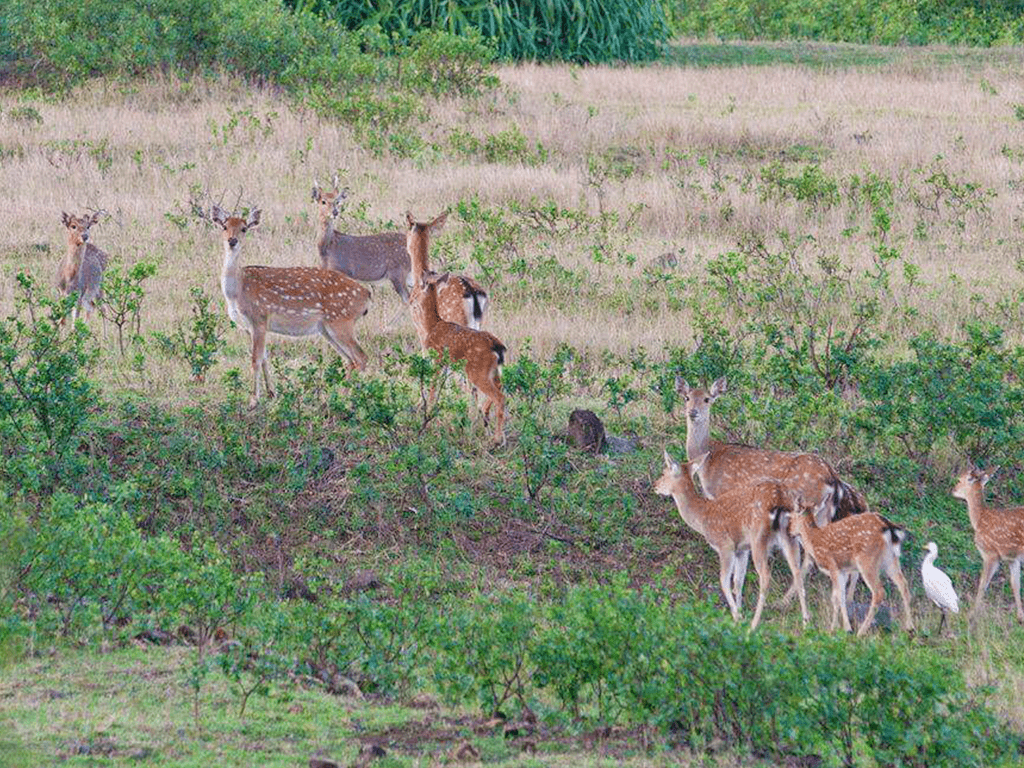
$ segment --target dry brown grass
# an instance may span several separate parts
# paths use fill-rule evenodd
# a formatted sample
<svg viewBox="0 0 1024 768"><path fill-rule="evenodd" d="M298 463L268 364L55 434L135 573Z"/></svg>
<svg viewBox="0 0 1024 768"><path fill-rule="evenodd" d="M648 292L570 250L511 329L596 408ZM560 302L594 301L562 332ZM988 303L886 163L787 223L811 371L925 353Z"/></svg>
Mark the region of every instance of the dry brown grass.
<svg viewBox="0 0 1024 768"><path fill-rule="evenodd" d="M232 203L241 188L243 202L262 206L263 222L242 253L246 263L313 264L315 259L310 183L341 169L356 201L367 200L369 217L399 224L407 207L423 216L474 195L490 205L551 199L567 207L624 211L635 202L647 206L624 242L638 262L594 265L584 243L567 238L552 253L570 269L584 270L599 292L635 280L652 258L670 249L683 250L682 272L698 268L701 260L731 248L745 232L771 235L779 229L812 234L823 249L836 251L859 268L871 262L866 222L847 202L818 213L795 201L762 200L756 190L760 169L775 158L817 157L828 175L839 178L869 170L910 186L921 181L920 169L939 155L952 175L994 191L989 215L968 215L963 232L923 215L905 193L897 199L893 238L908 259L920 265L926 286L909 298L935 326L953 334L969 289L948 290L953 275L990 301L1021 281L1014 260L1024 254L1021 196L1024 162L1005 156L1002 148L1024 149L1014 105L1024 101L1018 56L1003 54L986 63L926 67L907 54L891 66L833 71L790 66L695 69L665 66L638 69L525 65L501 68L502 94L483 103L431 102L431 121L422 129L442 150L416 159L374 158L342 127L293 110L269 91L256 91L226 81L185 83L170 79L126 87L96 82L63 101L30 101L43 117L42 125L9 118L18 96L0 96L0 260L0 310L11 308L13 273L23 269L50 281L64 246L59 212L103 207L113 215L94 229L94 241L121 263L155 258L160 272L149 283L143 331L164 330L188 314L187 286L198 283L219 299L220 246L215 233L192 221L182 230L164 214L188 214L189 185L197 185ZM620 352L641 344L656 354L666 345L690 343L678 334L686 317L669 311L624 313L596 302L572 301L554 307L529 298L510 306L496 289L489 326L513 351L529 336L536 351L546 352L559 342ZM514 126L550 154L541 166L492 164L445 151L450 130L460 127L481 138ZM412 350L412 327L389 286L375 290L375 306L359 331L370 351L398 340ZM610 150L630 158L637 171L628 179L604 183L601 198L587 181L587 157ZM160 383L134 381L152 394L174 397L187 378L183 365L174 365ZM244 367L247 341L232 330L226 365ZM915 222L926 218L928 238L912 237ZM542 255L537 244L523 243L526 256ZM114 341L106 340L107 358L114 362ZM225 130L235 113L240 125Z"/></svg>

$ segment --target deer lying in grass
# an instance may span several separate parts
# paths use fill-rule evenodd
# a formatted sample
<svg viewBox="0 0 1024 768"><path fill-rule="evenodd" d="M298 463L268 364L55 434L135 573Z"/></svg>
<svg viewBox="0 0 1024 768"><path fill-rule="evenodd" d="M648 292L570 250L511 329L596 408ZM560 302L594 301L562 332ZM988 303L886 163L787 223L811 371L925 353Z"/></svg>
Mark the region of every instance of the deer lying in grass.
<svg viewBox="0 0 1024 768"><path fill-rule="evenodd" d="M266 335L268 331L292 337L322 335L334 349L348 359L352 368L362 370L368 358L355 339L354 323L366 313L370 299L370 290L337 271L308 267L238 266L242 235L260 222L260 211L254 207L247 219L229 215L214 205L209 218L223 228L224 256L221 285L230 318L251 334L254 389L250 404L253 408L260 400L260 373L261 369L269 398L273 397L266 357Z"/></svg>
<svg viewBox="0 0 1024 768"><path fill-rule="evenodd" d="M72 311L72 321L75 322L84 308L86 317L102 298L102 279L104 270L108 262L108 255L88 241L90 228L98 221L103 211L97 211L90 216L76 217L62 211L62 220L67 232L67 252L58 269L56 284L58 291L63 295L77 294L77 301Z"/></svg>
<svg viewBox="0 0 1024 768"><path fill-rule="evenodd" d="M428 281L420 290L415 290L412 300L414 311L419 313L426 333L425 348L434 350L441 354L447 353L451 360L464 360L466 364L466 375L471 385L484 395L484 403L481 409L485 424L489 423L490 407L495 406L495 442L504 444L505 401L500 378L500 366L504 364L505 345L492 334L443 320L438 312L437 283ZM430 400L434 399L435 393L431 391Z"/></svg>
<svg viewBox="0 0 1024 768"><path fill-rule="evenodd" d="M703 492L712 498L733 488L746 487L764 481L778 481L816 510L818 525L867 511L867 504L856 490L840 479L832 467L822 457L809 453L787 452L719 442L711 440L711 405L728 390L725 377L715 381L710 388L692 387L685 381L677 379L677 388L685 399L687 424L686 456L691 461L699 455L710 454L698 473ZM809 569L811 561L805 559L802 579ZM795 591L791 587L783 601L790 601ZM857 582L855 574L850 583L850 596Z"/></svg>
<svg viewBox="0 0 1024 768"><path fill-rule="evenodd" d="M988 508L984 501L984 489L993 474L972 468L960 476L952 492L953 496L966 501L971 525L975 533L975 543L983 561L976 598L970 614L972 618L979 609L988 586L1002 559L1010 562L1010 577L1018 621L1024 622L1024 607L1022 607L1020 581L1021 562L1024 557L1024 507L1002 508Z"/></svg>
<svg viewBox="0 0 1024 768"><path fill-rule="evenodd" d="M311 199L318 204L319 216L319 229L318 250L322 268L335 270L357 280L371 282L387 279L405 303L409 300L410 261L406 248L406 237L398 231L359 236L351 235L335 231L333 224L347 191L324 192L314 183Z"/></svg>
<svg viewBox="0 0 1024 768"><path fill-rule="evenodd" d="M713 499L701 497L694 487L692 476L709 457L700 455L683 467L664 452L665 470L653 486L656 493L672 497L683 520L706 540L720 557L720 585L734 619L739 620L742 603L742 591L748 561L752 556L759 579L758 599L750 629L757 628L764 605L771 575L768 559L769 551L776 546L781 548L792 573L804 623L809 619L800 572L798 550L787 529L780 527L778 513L790 504L787 493L779 483L770 481L723 493Z"/></svg>
<svg viewBox="0 0 1024 768"><path fill-rule="evenodd" d="M813 508L803 506L799 500L797 513L779 512L779 527L787 527L791 535L798 537L805 550L832 579L832 612L831 631L835 631L841 613L844 631L851 631L846 598L846 579L850 575L858 572L871 591L871 603L857 634L863 636L870 628L885 591L881 576L882 570L896 584L903 602L904 628L909 631L913 630L909 590L900 565L901 544L907 532L876 513L867 512L837 520L820 529L817 525Z"/></svg>
<svg viewBox="0 0 1024 768"><path fill-rule="evenodd" d="M438 311L443 320L479 330L482 324L488 301L486 291L472 278L447 274L439 275L429 269L429 237L443 228L448 215L446 211L428 222L416 222L411 213L407 211L406 218L408 226L406 238L407 249L410 257L413 292L420 290L428 282L437 283ZM422 345L426 342L421 319L414 308L414 321Z"/></svg>

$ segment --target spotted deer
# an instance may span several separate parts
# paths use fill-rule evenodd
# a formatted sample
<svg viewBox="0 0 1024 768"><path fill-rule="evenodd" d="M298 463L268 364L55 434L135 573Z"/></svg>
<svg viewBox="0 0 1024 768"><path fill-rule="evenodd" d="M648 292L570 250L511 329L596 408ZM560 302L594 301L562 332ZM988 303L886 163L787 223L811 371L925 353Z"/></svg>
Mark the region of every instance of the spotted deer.
<svg viewBox="0 0 1024 768"><path fill-rule="evenodd" d="M67 232L67 253L58 268L56 283L58 291L63 295L77 294L77 300L72 312L72 321L76 321L80 313L84 310L86 319L90 310L95 309L102 296L102 279L104 270L108 262L108 255L88 241L90 229L98 220L103 211L97 211L92 214L79 217L62 212L62 220Z"/></svg>
<svg viewBox="0 0 1024 768"><path fill-rule="evenodd" d="M782 550L791 571L804 623L809 617L800 573L798 548L786 529L779 526L778 512L791 504L789 496L779 482L767 481L739 489L724 492L713 499L702 497L695 488L692 476L709 457L705 454L690 461L684 468L664 451L665 469L654 485L655 493L672 497L684 522L704 538L717 553L720 561L720 585L734 619L739 620L742 604L742 593L748 562L752 556L759 581L758 599L751 625L753 631L760 621L770 581L769 553L776 546Z"/></svg>
<svg viewBox="0 0 1024 768"><path fill-rule="evenodd" d="M441 354L447 353L451 360L464 360L466 365L466 375L469 381L485 398L481 408L485 424L489 421L491 407L495 406L495 442L504 443L505 400L500 379L500 368L504 363L505 345L490 333L450 322L441 318L438 309L438 285L434 282L427 282L426 286L415 294L411 300L418 308L426 334L425 347ZM431 400L435 397L432 391Z"/></svg>
<svg viewBox="0 0 1024 768"><path fill-rule="evenodd" d="M255 207L246 218L230 215L214 204L209 218L223 229L224 256L221 285L230 318L251 334L254 389L250 404L254 408L260 400L260 373L261 369L268 397L273 397L266 356L267 331L293 337L320 335L356 369L364 368L367 357L354 337L355 322L368 312L370 290L339 272L313 267L238 266L242 235L260 223L260 211Z"/></svg>
<svg viewBox="0 0 1024 768"><path fill-rule="evenodd" d="M442 229L448 217L447 211L427 222L416 222L411 213L407 211L406 218L408 226L406 240L411 263L412 291L421 290L428 281L437 284L439 314L443 320L479 330L487 307L488 297L482 286L470 277L447 274L439 275L429 269L429 237ZM414 303L413 317L422 346L425 340L422 317L418 315Z"/></svg>
<svg viewBox="0 0 1024 768"><path fill-rule="evenodd" d="M844 631L851 631L846 595L846 579L854 573L858 573L871 591L871 604L857 633L861 637L870 629L885 590L880 576L883 571L897 585L903 604L903 623L907 631L913 631L913 624L908 586L900 565L901 545L906 536L906 530L875 513L866 512L836 520L823 527L818 527L813 507L804 506L798 496L796 513L780 512L779 527L787 526L790 534L799 538L801 544L820 569L828 573L832 581L832 617L830 631L835 631L841 614Z"/></svg>
<svg viewBox="0 0 1024 768"><path fill-rule="evenodd" d="M387 279L405 303L409 301L410 262L403 233L396 231L360 236L342 233L335 230L333 224L340 211L341 203L347 194L347 190L328 192L322 191L315 182L312 192L312 200L317 203L319 212L318 251L322 268L335 270L357 280L368 282L375 282Z"/></svg>
<svg viewBox="0 0 1024 768"><path fill-rule="evenodd" d="M971 617L978 611L990 582L1002 560L1010 561L1010 577L1018 621L1024 622L1024 610L1021 599L1020 579L1021 563L1024 558L1024 507L1000 508L987 507L984 500L984 488L993 475L973 468L961 474L952 492L952 496L966 501L971 525L975 533L975 544L983 560L977 593L971 612Z"/></svg>
<svg viewBox="0 0 1024 768"><path fill-rule="evenodd" d="M708 496L714 497L729 489L748 486L766 480L773 480L784 484L788 490L800 496L816 510L818 525L867 511L867 505L862 496L848 484L840 479L832 467L821 457L810 453L788 452L714 441L710 437L712 404L728 390L725 377L715 381L709 388L694 387L677 378L677 388L685 399L687 424L686 456L691 460L700 455L710 454L699 473L701 487ZM805 560L803 571L804 579L810 566L810 561ZM794 593L791 587L783 600L791 600ZM851 597L856 583L855 574L850 583Z"/></svg>

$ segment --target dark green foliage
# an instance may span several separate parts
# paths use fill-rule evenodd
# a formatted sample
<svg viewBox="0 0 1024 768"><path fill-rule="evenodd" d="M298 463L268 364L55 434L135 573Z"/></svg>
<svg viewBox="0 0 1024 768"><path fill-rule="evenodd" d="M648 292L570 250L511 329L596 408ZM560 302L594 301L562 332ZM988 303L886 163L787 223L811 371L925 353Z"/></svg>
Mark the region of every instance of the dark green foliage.
<svg viewBox="0 0 1024 768"><path fill-rule="evenodd" d="M971 0L830 0L821 3L810 0L757 0L753 2L737 3L726 0L699 0L685 3L676 0L668 5L675 32L694 35L712 34L731 39L804 39L892 45L943 43L954 45L987 46L1019 43L1024 37L1024 7L1019 1L978 3Z"/></svg>
<svg viewBox="0 0 1024 768"><path fill-rule="evenodd" d="M574 3L563 0L544 2L504 0L482 3L463 0L448 2L441 0L397 0L383 4L340 0L288 0L294 8L314 8L323 15L350 29L378 26L387 33L404 42L425 27L444 30L458 36L466 36L475 32L493 42L499 57L504 59L557 60L590 63L613 61L648 61L660 56L662 43L668 39L669 29L661 3L648 0L642 2L586 0Z"/></svg>
<svg viewBox="0 0 1024 768"><path fill-rule="evenodd" d="M121 355L125 356L125 326L133 334L129 339L130 344L142 338L140 334L142 304L145 293L141 282L156 274L156 263L140 261L128 268L115 267L107 270L104 275L102 300L100 306L104 319L112 323L117 330L118 347Z"/></svg>

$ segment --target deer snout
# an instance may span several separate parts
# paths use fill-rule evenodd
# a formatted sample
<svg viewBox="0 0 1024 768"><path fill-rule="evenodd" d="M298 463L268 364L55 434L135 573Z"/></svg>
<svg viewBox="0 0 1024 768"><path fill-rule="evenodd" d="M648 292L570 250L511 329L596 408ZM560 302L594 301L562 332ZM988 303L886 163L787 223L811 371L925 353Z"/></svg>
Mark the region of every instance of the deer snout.
<svg viewBox="0 0 1024 768"><path fill-rule="evenodd" d="M692 409L688 411L688 415L690 419L694 420L698 420L699 413L697 409Z"/></svg>
<svg viewBox="0 0 1024 768"><path fill-rule="evenodd" d="M89 238L89 236L88 232L82 232L81 234L81 238L83 242L87 242Z"/></svg>
<svg viewBox="0 0 1024 768"><path fill-rule="evenodd" d="M236 247L238 243L238 238L236 237L229 237L228 242L229 246L232 248Z"/></svg>

